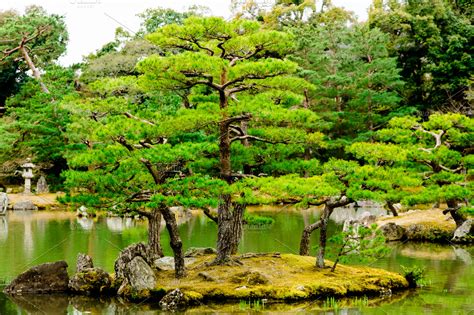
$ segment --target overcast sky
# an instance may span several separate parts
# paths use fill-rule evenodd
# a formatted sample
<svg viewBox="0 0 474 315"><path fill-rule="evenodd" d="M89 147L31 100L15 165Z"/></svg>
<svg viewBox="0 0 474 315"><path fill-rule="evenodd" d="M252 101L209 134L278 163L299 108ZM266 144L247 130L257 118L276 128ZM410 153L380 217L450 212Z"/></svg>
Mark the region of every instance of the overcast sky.
<svg viewBox="0 0 474 315"><path fill-rule="evenodd" d="M120 26L133 31L137 31L139 24L139 19L136 15L148 8L159 7L171 8L180 11L192 5L203 5L209 7L214 15L221 16L228 18L230 14L230 0L122 0L118 1L106 0L0 0L0 10L14 9L22 13L26 6L33 4L43 6L48 12L64 15L70 38L66 54L59 60L62 64L67 65L81 61L83 56L94 51L113 39L116 28ZM355 12L359 19L364 20L367 16L367 10L372 0L333 0L334 4L343 6ZM269 2L272 0L256 0Z"/></svg>

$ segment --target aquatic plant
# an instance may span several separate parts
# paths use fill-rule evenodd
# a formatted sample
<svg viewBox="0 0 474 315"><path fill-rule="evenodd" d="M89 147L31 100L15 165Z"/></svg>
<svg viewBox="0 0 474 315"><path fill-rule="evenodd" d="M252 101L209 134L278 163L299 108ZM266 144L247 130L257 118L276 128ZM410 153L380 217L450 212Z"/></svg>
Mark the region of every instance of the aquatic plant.
<svg viewBox="0 0 474 315"><path fill-rule="evenodd" d="M402 273L408 282L410 287L415 288L424 284L426 279L425 278L425 271L426 271L424 267L413 265L415 266L405 266L401 265Z"/></svg>

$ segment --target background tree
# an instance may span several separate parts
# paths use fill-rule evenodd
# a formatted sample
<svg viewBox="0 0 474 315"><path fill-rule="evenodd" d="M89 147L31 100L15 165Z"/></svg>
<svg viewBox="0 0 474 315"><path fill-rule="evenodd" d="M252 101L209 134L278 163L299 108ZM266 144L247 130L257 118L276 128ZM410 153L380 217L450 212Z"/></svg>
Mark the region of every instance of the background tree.
<svg viewBox="0 0 474 315"><path fill-rule="evenodd" d="M448 1L437 0L433 1L388 1L374 0L369 15L369 27L376 27L391 35L391 55L397 57L399 66L402 70L401 74L405 82L407 82L405 93L410 106L416 106L423 111L429 111L436 110L466 113L470 110L470 105L465 98L464 93L473 70L472 52L474 31L472 20L458 10L459 6L455 10Z"/></svg>
<svg viewBox="0 0 474 315"><path fill-rule="evenodd" d="M36 6L30 6L25 11L25 15L10 15L5 17L0 29L0 37L2 40L0 43L0 50L3 54L1 60L8 62L12 60L22 60L26 65L22 68L31 70L33 75L40 83L42 91L48 93L48 89L41 80L41 74L37 67L43 67L63 54L66 48L68 36L63 17L53 14L48 14L43 8Z"/></svg>
<svg viewBox="0 0 474 315"><path fill-rule="evenodd" d="M325 155L344 157L344 146L358 138L369 139L373 130L379 129L389 120L390 116L400 114L401 110L399 92L403 85L396 64L396 60L388 56L387 46L389 38L377 29L369 29L365 26L354 23L354 19L351 13L336 7L332 7L327 11L315 14L308 23L291 29L296 35L298 46L293 56L294 60L298 62L301 68L300 75L314 84L315 88L305 93L306 97L305 105L317 113L326 120L329 126L327 133L329 139L328 144L329 152Z"/></svg>
<svg viewBox="0 0 474 315"><path fill-rule="evenodd" d="M2 119L2 126L3 130L0 145L5 148L0 154L0 162L10 164L12 172L28 157L33 158L33 160L47 177L52 189L60 188L61 182L60 173L67 168L64 153L69 142L66 132L67 125L71 122L68 111L62 107L61 102L76 95L74 69L55 66L50 66L45 69L42 80L51 88L51 93L45 93L41 91L39 82L31 78L25 80L17 94L7 100L7 110L5 115Z"/></svg>
<svg viewBox="0 0 474 315"><path fill-rule="evenodd" d="M458 227L464 222L465 217L460 210L462 201L469 205L472 198L472 186L471 182L473 159L471 144L472 144L473 126L472 119L459 114L432 114L426 122L419 122L419 119L412 117L395 118L390 121L389 128L378 131L376 137L379 143L355 143L350 149L358 158L374 162L374 158L380 163L398 165L413 174L418 174L419 179L423 181L423 187L415 194L410 194L403 197L404 203L411 205L419 203L446 202L448 208L443 212L450 213Z"/></svg>

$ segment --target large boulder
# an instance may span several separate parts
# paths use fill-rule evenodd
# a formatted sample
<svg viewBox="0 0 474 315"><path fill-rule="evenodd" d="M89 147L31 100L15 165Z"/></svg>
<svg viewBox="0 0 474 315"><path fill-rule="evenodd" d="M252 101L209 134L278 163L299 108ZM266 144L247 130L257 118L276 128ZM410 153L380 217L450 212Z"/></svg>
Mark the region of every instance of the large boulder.
<svg viewBox="0 0 474 315"><path fill-rule="evenodd" d="M115 272L115 276L118 281L121 279L125 279L128 273L128 267L131 261L136 257L140 257L149 265L153 265L153 258L150 250L148 246L143 243L137 243L129 246L124 249L120 252L119 256L115 262L114 268Z"/></svg>
<svg viewBox="0 0 474 315"><path fill-rule="evenodd" d="M32 210L38 210L38 208L32 201L28 200L24 200L18 202L13 205L13 210L21 211Z"/></svg>
<svg viewBox="0 0 474 315"><path fill-rule="evenodd" d="M81 253L79 253L77 258L76 267L76 272L78 273L83 271L86 269L93 268L93 263L92 259L89 255Z"/></svg>
<svg viewBox="0 0 474 315"><path fill-rule="evenodd" d="M105 271L99 268L82 268L81 271L73 275L69 281L69 289L74 293L82 295L92 295L105 293L109 291L112 283L112 279L110 275Z"/></svg>
<svg viewBox="0 0 474 315"><path fill-rule="evenodd" d="M64 261L60 261L56 262L43 264L33 267L21 274L10 283L4 290L5 293L10 294L44 294L62 292L66 292L68 288L69 277L67 271L68 264Z"/></svg>
<svg viewBox="0 0 474 315"><path fill-rule="evenodd" d="M154 257L148 246L142 243L138 243L129 246L122 251L115 263L115 281L114 286L118 288L117 294L133 299L141 299L149 297L153 289L155 289L157 278L156 280L155 271L151 266L153 266L153 259Z"/></svg>
<svg viewBox="0 0 474 315"><path fill-rule="evenodd" d="M142 257L137 256L129 263L128 270L127 279L132 289L136 291L151 290L155 288L157 279L153 270L148 264Z"/></svg>
<svg viewBox="0 0 474 315"><path fill-rule="evenodd" d="M473 221L472 219L468 219L460 226L455 230L454 235L452 239L453 242L460 243L464 243L473 242L474 240L474 228Z"/></svg>
<svg viewBox="0 0 474 315"><path fill-rule="evenodd" d="M382 232L387 241L397 241L406 238L406 233L405 228L392 222L390 222L380 227L380 229Z"/></svg>

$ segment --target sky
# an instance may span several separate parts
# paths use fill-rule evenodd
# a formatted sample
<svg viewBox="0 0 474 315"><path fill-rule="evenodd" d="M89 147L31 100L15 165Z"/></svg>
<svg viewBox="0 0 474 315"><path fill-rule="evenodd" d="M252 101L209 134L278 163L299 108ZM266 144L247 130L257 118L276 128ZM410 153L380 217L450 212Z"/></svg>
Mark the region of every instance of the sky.
<svg viewBox="0 0 474 315"><path fill-rule="evenodd" d="M48 12L64 15L70 38L66 54L60 58L59 62L64 65L68 65L82 61L83 56L95 51L114 39L115 29L120 26L131 31L138 31L140 20L136 15L148 8L161 7L182 11L192 5L203 5L209 7L214 15L228 18L230 14L230 0L128 0L121 0L117 1L107 0L0 0L0 10L14 9L22 13L26 7L33 4L43 6ZM356 13L360 20L365 20L371 0L332 0L335 5L342 6ZM270 2L273 0L256 0L264 2Z"/></svg>

